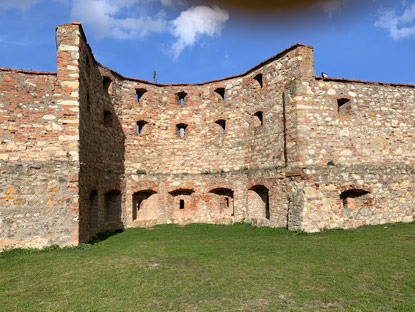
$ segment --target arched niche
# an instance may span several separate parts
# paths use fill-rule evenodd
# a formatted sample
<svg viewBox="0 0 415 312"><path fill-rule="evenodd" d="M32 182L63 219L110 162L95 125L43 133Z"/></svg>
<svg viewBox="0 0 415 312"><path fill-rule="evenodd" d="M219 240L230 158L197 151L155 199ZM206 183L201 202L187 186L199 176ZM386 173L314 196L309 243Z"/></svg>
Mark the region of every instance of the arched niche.
<svg viewBox="0 0 415 312"><path fill-rule="evenodd" d="M234 193L232 189L221 187L211 189L208 193L209 196L208 207L213 213L217 213L220 216L234 216L235 211L234 210Z"/></svg>
<svg viewBox="0 0 415 312"><path fill-rule="evenodd" d="M190 210L194 210L193 203L193 198L194 190L192 189L186 189L182 188L180 189L176 189L168 193L173 197L173 207L174 211L184 213L188 212Z"/></svg>
<svg viewBox="0 0 415 312"><path fill-rule="evenodd" d="M105 194L105 221L108 222L116 222L121 221L121 192L117 190L112 190L114 191L110 191Z"/></svg>
<svg viewBox="0 0 415 312"><path fill-rule="evenodd" d="M341 210L344 220L351 222L355 220L366 219L373 204L372 196L370 192L366 190L357 188L353 188L342 192L340 195L341 205Z"/></svg>
<svg viewBox="0 0 415 312"><path fill-rule="evenodd" d="M147 190L143 190L135 192L132 197L132 214L133 220L149 220L158 219L160 214L160 207L159 194L153 190L149 189Z"/></svg>
<svg viewBox="0 0 415 312"><path fill-rule="evenodd" d="M265 219L270 219L269 189L263 185L256 185L251 187L248 191L248 209L250 218Z"/></svg>

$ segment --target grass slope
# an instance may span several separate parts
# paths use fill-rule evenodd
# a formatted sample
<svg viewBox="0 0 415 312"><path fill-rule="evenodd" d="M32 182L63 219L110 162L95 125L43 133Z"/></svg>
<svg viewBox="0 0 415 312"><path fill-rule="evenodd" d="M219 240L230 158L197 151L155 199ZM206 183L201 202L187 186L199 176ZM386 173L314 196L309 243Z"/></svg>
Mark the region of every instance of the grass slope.
<svg viewBox="0 0 415 312"><path fill-rule="evenodd" d="M55 249L51 248L38 252L31 250L17 250L0 253L0 311L279 311L415 311L415 223L364 227L349 231L335 230L314 234L290 232L284 229L258 228L245 225L222 226L195 224L182 227L170 225L158 226L151 230L141 229L129 229L102 242L73 248Z"/></svg>

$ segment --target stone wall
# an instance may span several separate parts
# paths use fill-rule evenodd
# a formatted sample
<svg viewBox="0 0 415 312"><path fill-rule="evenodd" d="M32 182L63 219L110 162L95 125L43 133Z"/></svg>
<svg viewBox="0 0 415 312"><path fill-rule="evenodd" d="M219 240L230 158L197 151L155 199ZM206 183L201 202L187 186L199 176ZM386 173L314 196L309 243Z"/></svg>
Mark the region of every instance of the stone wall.
<svg viewBox="0 0 415 312"><path fill-rule="evenodd" d="M312 48L298 43L240 75L205 83L164 85L125 77L101 65L95 60L80 23L57 26L57 73L21 71L0 68L0 117L1 121L0 168L0 248L40 246L53 244L68 245L86 241L100 231L133 226L150 226L156 224L201 222L214 223L249 222L255 225L280 226L312 232L335 227L351 228L361 225L413 220L413 164L415 86L364 82L314 76Z"/></svg>
<svg viewBox="0 0 415 312"><path fill-rule="evenodd" d="M125 164L127 175L143 168L149 173L203 173L240 170L246 168L250 169L280 166L284 163L283 146L283 120L282 93L285 82L295 78L295 66L298 62L298 50L305 47L298 47L291 50L281 56L241 76L197 85L157 85L129 79L123 82L121 91L122 125L126 138ZM186 125L185 135L181 138L177 127L181 124ZM137 131L137 122L146 122L138 135ZM143 93L138 102L136 98L136 89ZM225 99L216 91L219 89L224 89ZM216 122L225 122L225 129ZM179 98L185 94L182 106ZM257 79L261 75L260 84Z"/></svg>
<svg viewBox="0 0 415 312"><path fill-rule="evenodd" d="M117 204L111 198L111 193L124 191L123 183L124 163L124 135L121 123L123 113L120 104L120 92L122 80L111 71L101 66L96 62L83 32L81 32L79 45L80 57L79 61L80 79L80 164L80 241L86 241L99 232L105 230L111 230L123 227L125 217L122 211L124 196L121 197L121 202ZM97 205L94 204L91 195L97 192ZM111 218L111 214L118 217Z"/></svg>
<svg viewBox="0 0 415 312"><path fill-rule="evenodd" d="M296 214L290 225L290 228L311 232L334 228L352 228L364 225L400 222L412 222L414 217L414 178L415 168L410 165L391 164L386 166L362 164L350 166L311 166L304 169L303 177L295 182L297 190L296 196L302 203L302 210L300 215Z"/></svg>
<svg viewBox="0 0 415 312"><path fill-rule="evenodd" d="M415 140L415 86L404 86L351 81L316 79L304 82L303 101L297 112L301 117L298 128L301 133L300 141L302 146L299 152L302 161L300 165L308 165L327 164L330 160L337 164L348 165L367 163L396 163L415 164L413 151ZM349 101L339 107L340 100Z"/></svg>
<svg viewBox="0 0 415 312"><path fill-rule="evenodd" d="M125 194L125 205L127 220L133 220L126 223L130 226L148 226L156 224L175 223L182 224L194 222L213 223L219 224L244 221L260 225L281 226L287 226L288 193L287 188L287 180L283 174L275 169L264 170L247 170L209 174L181 174L173 175L163 174L145 175L139 174L131 177L130 185ZM267 217L266 213L266 204L270 210Z"/></svg>
<svg viewBox="0 0 415 312"><path fill-rule="evenodd" d="M79 31L76 26L72 26L57 28L57 50L58 69L57 73L30 72L0 69L0 87L1 143L0 148L1 170L0 197L0 249L12 247L37 247L54 244L65 245L77 244L79 240L78 233L78 178L79 166L78 143L79 111L78 93L79 83L76 70L78 56L76 50L67 43L72 41Z"/></svg>
<svg viewBox="0 0 415 312"><path fill-rule="evenodd" d="M48 245L57 244L63 246L78 243L77 237L73 230L73 215L77 198L76 190L77 186L77 175L70 175L73 170L73 163L64 161L46 161L42 162L36 161L0 161L0 250L4 248L29 247L41 247Z"/></svg>
<svg viewBox="0 0 415 312"><path fill-rule="evenodd" d="M227 222L244 220L274 226L286 226L286 213L287 205L286 188L278 190L273 186L279 183L271 178L269 182L259 181L256 185L247 178L253 171L266 172L285 166L285 122L283 96L286 84L302 76L310 77L313 65L312 48L301 45L296 45L241 75L211 82L190 85L186 84L162 85L126 78L122 81L120 118L125 136L125 205L123 209L127 226L172 222ZM154 193L138 207L134 197L140 197ZM180 135L178 125L186 125L184 136ZM232 206L232 212L226 211L223 206ZM174 196L175 189L184 191ZM293 127L296 118L290 118ZM269 199L262 198L266 192ZM180 209L180 200L185 205ZM150 209L159 213L149 213Z"/></svg>

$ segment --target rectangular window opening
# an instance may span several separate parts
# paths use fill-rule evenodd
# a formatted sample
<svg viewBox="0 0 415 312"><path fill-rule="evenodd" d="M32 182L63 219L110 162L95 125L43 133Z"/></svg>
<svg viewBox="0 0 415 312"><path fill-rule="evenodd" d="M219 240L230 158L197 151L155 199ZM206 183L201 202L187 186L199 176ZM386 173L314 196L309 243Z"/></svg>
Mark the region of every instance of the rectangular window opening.
<svg viewBox="0 0 415 312"><path fill-rule="evenodd" d="M223 131L223 133L226 133L226 120L218 120L214 122L221 127Z"/></svg>
<svg viewBox="0 0 415 312"><path fill-rule="evenodd" d="M187 129L187 125L185 124L178 124L177 126L176 124L177 135L181 138L185 137L186 135Z"/></svg>
<svg viewBox="0 0 415 312"><path fill-rule="evenodd" d="M143 130L145 126L147 123L146 121L142 120L140 121L138 121L136 125L136 133L139 134L143 134Z"/></svg>
<svg viewBox="0 0 415 312"><path fill-rule="evenodd" d="M259 126L263 126L263 112L259 111L254 114L254 115L256 119L255 121L258 127Z"/></svg>
<svg viewBox="0 0 415 312"><path fill-rule="evenodd" d="M184 209L184 201L182 198L180 201L180 209Z"/></svg>
<svg viewBox="0 0 415 312"><path fill-rule="evenodd" d="M185 98L187 95L187 93L183 91L180 92L176 94L180 104L182 107L185 103Z"/></svg>
<svg viewBox="0 0 415 312"><path fill-rule="evenodd" d="M103 79L103 87L104 91L108 92L112 81L110 77L104 76Z"/></svg>
<svg viewBox="0 0 415 312"><path fill-rule="evenodd" d="M142 88L140 89L136 89L136 102L140 102L141 97L148 91L146 89L142 89Z"/></svg>
<svg viewBox="0 0 415 312"><path fill-rule="evenodd" d="M224 100L226 99L225 88L218 88L213 91L215 92Z"/></svg>

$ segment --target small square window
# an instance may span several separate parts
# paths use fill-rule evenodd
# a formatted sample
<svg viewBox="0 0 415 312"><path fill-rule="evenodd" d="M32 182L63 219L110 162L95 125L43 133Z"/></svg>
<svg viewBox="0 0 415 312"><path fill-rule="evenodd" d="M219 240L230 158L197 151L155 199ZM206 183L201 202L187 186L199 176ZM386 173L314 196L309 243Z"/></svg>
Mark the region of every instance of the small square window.
<svg viewBox="0 0 415 312"><path fill-rule="evenodd" d="M225 90L225 88L218 88L214 90L224 101L226 99Z"/></svg>
<svg viewBox="0 0 415 312"><path fill-rule="evenodd" d="M176 125L177 136L181 138L185 137L187 134L187 125L185 124L180 124Z"/></svg>
<svg viewBox="0 0 415 312"><path fill-rule="evenodd" d="M139 88L141 89L136 89L136 102L140 102L141 97L148 91L145 89Z"/></svg>
<svg viewBox="0 0 415 312"><path fill-rule="evenodd" d="M140 121L138 121L136 125L136 133L138 134L142 134L146 133L144 132L144 128L148 128L146 127L145 126L149 123L143 120Z"/></svg>
<svg viewBox="0 0 415 312"><path fill-rule="evenodd" d="M104 91L108 92L112 81L110 77L104 76L103 79L103 87Z"/></svg>

